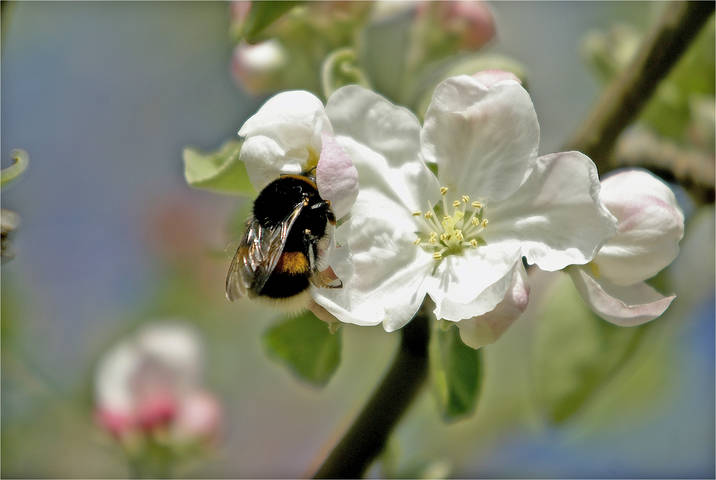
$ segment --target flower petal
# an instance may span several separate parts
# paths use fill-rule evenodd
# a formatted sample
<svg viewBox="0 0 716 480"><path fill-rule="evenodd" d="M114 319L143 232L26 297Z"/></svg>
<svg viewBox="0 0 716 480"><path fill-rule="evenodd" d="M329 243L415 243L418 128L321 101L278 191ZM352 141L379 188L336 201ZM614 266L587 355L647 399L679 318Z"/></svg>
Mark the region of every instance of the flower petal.
<svg viewBox="0 0 716 480"><path fill-rule="evenodd" d="M539 142L539 127L535 111L529 95L516 81L506 80L495 83L489 88L479 80L468 76L460 76L447 79L437 86L426 115L421 138L421 151L426 162L438 163L440 183L455 188L458 194L467 194L477 199L490 201L501 201L517 189L536 160Z"/></svg>
<svg viewBox="0 0 716 480"><path fill-rule="evenodd" d="M635 170L627 170L609 177L602 181L602 187L600 197L605 205L618 220L618 233L605 244L594 259L594 263L598 266L600 274L618 285L630 285L651 277L668 265L677 257L679 249L678 244L684 234L684 218L673 193L669 187L653 175L645 171Z"/></svg>
<svg viewBox="0 0 716 480"><path fill-rule="evenodd" d="M326 110L337 136L347 137L363 147L353 146L351 158L357 167L359 160L356 156L371 151L383 158L384 165L378 173L390 177L381 179L359 169L361 189L374 182L376 186L380 185L384 191L393 191L409 210L418 210L427 208L427 204L436 202L439 195L439 185L434 175L419 158L419 144L420 126L418 120L409 110L395 105L371 91L356 85L350 85L341 88L332 94L327 103Z"/></svg>
<svg viewBox="0 0 716 480"><path fill-rule="evenodd" d="M398 329L410 321L422 302L425 292L424 282L433 264L432 257L411 242L415 236L410 226L415 227L404 207L377 191L362 190L351 212L351 220L337 229L338 242L346 242L343 247L335 248L329 262L335 273L343 281L343 289L312 288L312 296L316 302L341 321L361 325L376 325L382 322L387 331ZM395 222L403 217L405 223Z"/></svg>
<svg viewBox="0 0 716 480"><path fill-rule="evenodd" d="M518 245L494 243L472 250L468 250L462 255L448 256L441 261L428 287L428 291L436 306L434 312L437 318L453 321L458 321L486 313L493 309L503 300L512 280L512 273L518 264L521 266L521 258Z"/></svg>
<svg viewBox="0 0 716 480"><path fill-rule="evenodd" d="M475 349L495 342L527 308L530 290L524 268L520 262L513 271L511 277L511 284L507 293L502 302L493 310L485 314L464 320L457 323L463 343Z"/></svg>
<svg viewBox="0 0 716 480"><path fill-rule="evenodd" d="M643 281L630 286L622 286L616 285L603 278L597 280L582 267L572 267L567 270L582 297L597 315L614 324L621 326L636 326L654 319L662 314L674 300L675 296L663 296Z"/></svg>
<svg viewBox="0 0 716 480"><path fill-rule="evenodd" d="M490 221L483 235L488 244L497 241L508 241L519 243L528 263L536 263L541 269L551 271L559 270L570 264L584 264L592 260L597 251L616 231L616 220L599 201L599 182L596 167L588 157L578 152L563 152L540 157L532 173L521 188L505 201L494 206L488 204L485 212Z"/></svg>
<svg viewBox="0 0 716 480"><path fill-rule="evenodd" d="M290 91L280 93L270 99L251 117L246 121L239 131L239 136L246 137L239 158L246 163L248 173L257 190L261 189L281 173L299 173L309 168L310 158L317 157L322 150L322 133L332 133L332 129L321 102L316 96L304 91Z"/></svg>
<svg viewBox="0 0 716 480"><path fill-rule="evenodd" d="M337 142L333 136L324 133L322 139L322 149L316 171L316 183L321 198L330 201L333 212L338 219L348 214L358 194L358 173L349 156Z"/></svg>

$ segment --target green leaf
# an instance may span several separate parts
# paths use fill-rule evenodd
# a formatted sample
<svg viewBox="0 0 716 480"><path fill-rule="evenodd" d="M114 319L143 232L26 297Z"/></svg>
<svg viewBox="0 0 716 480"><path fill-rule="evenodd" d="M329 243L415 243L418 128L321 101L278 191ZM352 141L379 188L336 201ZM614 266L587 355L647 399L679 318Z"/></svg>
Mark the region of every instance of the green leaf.
<svg viewBox="0 0 716 480"><path fill-rule="evenodd" d="M369 88L369 83L364 73L357 64L356 52L351 48L341 48L331 53L324 61L322 65L321 80L324 97L327 98L336 90L345 85L356 84Z"/></svg>
<svg viewBox="0 0 716 480"><path fill-rule="evenodd" d="M341 329L332 334L328 325L314 316L309 310L298 316L285 318L267 330L263 338L263 342L268 354L287 366L301 379L318 386L324 385L328 382L340 363L341 351Z"/></svg>
<svg viewBox="0 0 716 480"><path fill-rule="evenodd" d="M248 177L245 166L239 159L239 154L241 146L241 142L237 140L229 140L220 147L217 151L209 153L203 153L191 147L187 147L183 149L184 171L186 182L193 187L224 193L237 195L252 196L255 192Z"/></svg>
<svg viewBox="0 0 716 480"><path fill-rule="evenodd" d="M295 6L304 2L298 1L255 1L251 3L251 8L241 31L241 36L249 43L254 43L261 40L260 35L264 30Z"/></svg>
<svg viewBox="0 0 716 480"><path fill-rule="evenodd" d="M582 301L568 276L563 274L545 295L552 300L546 304L536 321L535 343L533 365L534 390L538 406L550 421L557 424L567 421L582 409L626 364L636 351L651 324L630 328L615 326L594 315Z"/></svg>
<svg viewBox="0 0 716 480"><path fill-rule="evenodd" d="M474 411L479 394L483 376L483 371L481 361L482 355L481 350L476 350L467 346L461 341L457 327L450 324L447 329L440 326L440 322L434 322L436 326L430 338L429 348L431 381L434 394L437 400L440 411L446 420L455 420L468 415Z"/></svg>

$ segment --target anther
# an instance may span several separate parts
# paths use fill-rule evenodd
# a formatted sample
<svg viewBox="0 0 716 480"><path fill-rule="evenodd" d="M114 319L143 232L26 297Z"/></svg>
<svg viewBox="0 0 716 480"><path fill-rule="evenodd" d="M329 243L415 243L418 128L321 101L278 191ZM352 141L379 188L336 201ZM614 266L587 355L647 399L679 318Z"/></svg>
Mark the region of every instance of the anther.
<svg viewBox="0 0 716 480"><path fill-rule="evenodd" d="M456 200L455 200L452 205L454 206L452 207L456 207L460 206L460 201Z"/></svg>
<svg viewBox="0 0 716 480"><path fill-rule="evenodd" d="M482 208L482 206L481 202L477 201L473 201L471 204L472 207L477 209Z"/></svg>
<svg viewBox="0 0 716 480"><path fill-rule="evenodd" d="M433 217L433 215L432 211L428 211L424 213L424 217L427 219L429 219Z"/></svg>
<svg viewBox="0 0 716 480"><path fill-rule="evenodd" d="M448 189L449 188L444 186L440 188L440 192L443 196L447 193Z"/></svg>
<svg viewBox="0 0 716 480"><path fill-rule="evenodd" d="M413 241L414 245L420 245L421 241L422 240L418 237Z"/></svg>
<svg viewBox="0 0 716 480"><path fill-rule="evenodd" d="M456 234L455 235L457 240L462 241L464 238L463 234L461 230L456 230Z"/></svg>
<svg viewBox="0 0 716 480"><path fill-rule="evenodd" d="M473 248L477 248L478 244L477 240L476 239L472 239L471 241L470 239L470 244Z"/></svg>
<svg viewBox="0 0 716 480"><path fill-rule="evenodd" d="M467 195L463 195L461 198L462 202L466 204L469 203L470 199L471 198Z"/></svg>
<svg viewBox="0 0 716 480"><path fill-rule="evenodd" d="M482 224L481 222L483 228L487 226L488 224L488 219L486 218L482 220Z"/></svg>
<svg viewBox="0 0 716 480"><path fill-rule="evenodd" d="M477 217L473 217L471 220L472 225L477 226L478 226L480 222L478 218Z"/></svg>
<svg viewBox="0 0 716 480"><path fill-rule="evenodd" d="M415 216L421 216L422 214L422 212L420 211L416 211L412 212L412 215Z"/></svg>
<svg viewBox="0 0 716 480"><path fill-rule="evenodd" d="M440 260L442 257L442 253L440 252L434 252L433 254L433 258L436 260Z"/></svg>

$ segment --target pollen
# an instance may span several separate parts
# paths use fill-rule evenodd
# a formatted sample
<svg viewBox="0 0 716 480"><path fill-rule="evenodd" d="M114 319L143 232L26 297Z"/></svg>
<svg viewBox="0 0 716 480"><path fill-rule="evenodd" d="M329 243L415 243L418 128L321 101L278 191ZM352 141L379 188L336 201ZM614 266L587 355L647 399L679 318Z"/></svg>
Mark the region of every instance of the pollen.
<svg viewBox="0 0 716 480"><path fill-rule="evenodd" d="M485 214L485 203L478 201L472 201L470 196L466 194L456 196L452 198L447 198L449 191L448 187L440 187L441 200L436 205L427 205L427 210L413 213L418 229L415 244L430 253L435 260L439 261L450 255L459 255L469 248L478 248L486 243L481 236L488 224Z"/></svg>

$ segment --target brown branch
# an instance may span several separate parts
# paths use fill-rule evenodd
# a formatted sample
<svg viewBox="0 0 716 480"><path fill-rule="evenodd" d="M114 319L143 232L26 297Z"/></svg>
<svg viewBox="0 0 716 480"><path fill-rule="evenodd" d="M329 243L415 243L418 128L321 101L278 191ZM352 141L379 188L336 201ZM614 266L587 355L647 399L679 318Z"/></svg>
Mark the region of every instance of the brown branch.
<svg viewBox="0 0 716 480"><path fill-rule="evenodd" d="M413 401L427 377L428 363L428 355L427 350L429 337L428 310L423 306L410 323L401 329L401 342L399 350L388 372L352 425L332 451L316 473L314 478L360 478L383 449L392 430Z"/></svg>
<svg viewBox="0 0 716 480"><path fill-rule="evenodd" d="M714 1L688 2L674 1L667 5L659 22L651 29L631 62L605 90L592 112L580 129L568 143L566 149L571 150L578 150L586 154L603 170L607 168L618 135L634 120L645 105L660 82L677 62L702 27L714 11Z"/></svg>

